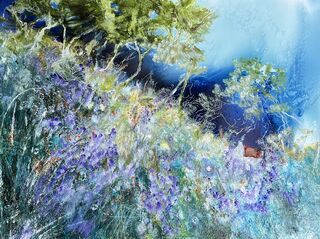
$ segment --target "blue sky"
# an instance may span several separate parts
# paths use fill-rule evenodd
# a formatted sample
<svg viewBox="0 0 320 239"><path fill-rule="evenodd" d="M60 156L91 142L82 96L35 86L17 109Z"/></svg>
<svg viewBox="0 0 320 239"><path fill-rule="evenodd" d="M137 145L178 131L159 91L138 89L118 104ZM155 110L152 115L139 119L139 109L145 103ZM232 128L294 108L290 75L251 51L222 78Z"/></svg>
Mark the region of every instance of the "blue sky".
<svg viewBox="0 0 320 239"><path fill-rule="evenodd" d="M266 1L256 0L199 0L200 4L208 7L215 11L218 16L204 42L201 46L206 55L206 60L204 63L208 68L209 71L215 71L231 65L234 59L251 57L259 57L264 62L273 64L286 70L288 79L288 88L286 93L290 94L291 91L305 91L308 98L307 104L303 105L300 110L304 113L298 120L300 121L299 128L311 128L316 130L320 128L320 100L318 99L320 95L320 46L319 42L320 36L320 1L316 0L270 0ZM298 103L299 99L290 99L290 104L295 107L299 107ZM316 134L320 134L319 130Z"/></svg>

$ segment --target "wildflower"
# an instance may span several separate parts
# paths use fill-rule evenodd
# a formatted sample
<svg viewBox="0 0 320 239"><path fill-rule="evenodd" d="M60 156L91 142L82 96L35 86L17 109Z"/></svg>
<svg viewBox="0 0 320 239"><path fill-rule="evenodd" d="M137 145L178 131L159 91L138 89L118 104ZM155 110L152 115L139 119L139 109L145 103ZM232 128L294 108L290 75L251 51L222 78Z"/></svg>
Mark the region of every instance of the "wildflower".
<svg viewBox="0 0 320 239"><path fill-rule="evenodd" d="M45 128L54 129L52 130L59 128L57 127L62 126L62 122L58 119L60 118L55 117L54 118L50 118L46 120L43 121L43 125Z"/></svg>
<svg viewBox="0 0 320 239"><path fill-rule="evenodd" d="M83 219L80 217L79 216L73 223L68 225L67 228L69 230L75 232L80 235L81 235L85 238L88 238L92 231L94 227L95 226L93 222L88 220Z"/></svg>

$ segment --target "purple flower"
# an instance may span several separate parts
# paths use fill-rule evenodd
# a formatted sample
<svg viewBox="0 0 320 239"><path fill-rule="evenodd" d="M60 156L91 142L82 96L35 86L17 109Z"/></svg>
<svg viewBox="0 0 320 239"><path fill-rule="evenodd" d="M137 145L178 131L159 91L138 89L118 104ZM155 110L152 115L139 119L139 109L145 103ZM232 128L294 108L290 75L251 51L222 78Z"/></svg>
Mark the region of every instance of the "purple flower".
<svg viewBox="0 0 320 239"><path fill-rule="evenodd" d="M68 230L76 233L81 235L85 238L88 238L90 235L95 226L93 222L88 220L85 220L80 217L81 218L76 219L73 223L67 226L67 228Z"/></svg>
<svg viewBox="0 0 320 239"><path fill-rule="evenodd" d="M106 139L103 133L90 133L90 131L83 128L78 128L66 135L71 134L74 139L76 134L87 142L84 144L75 144L73 140L66 140L63 147L52 153L52 160L59 157L59 166L54 170L49 170L46 175L41 176L36 184L35 191L35 196L39 210L44 215L48 214L56 215L70 208L75 208L80 205L87 210L91 207L95 198L99 197L99 193L102 189L111 185L117 177L123 177L127 180L134 175L135 169L134 165L129 165L124 167L120 174L114 172L115 167L104 168L102 164L105 159L109 161L112 165L116 165L117 155L117 148L113 141L117 132L113 129ZM45 196L41 198L42 193Z"/></svg>
<svg viewBox="0 0 320 239"><path fill-rule="evenodd" d="M283 196L285 200L289 205L289 206L293 206L297 203L299 196L299 191L297 190L295 185L293 185L291 189L284 192L283 191Z"/></svg>
<svg viewBox="0 0 320 239"><path fill-rule="evenodd" d="M30 239L32 238L34 233L33 234L33 230L30 225L30 222L27 222L24 226L21 234L19 238L22 239Z"/></svg>
<svg viewBox="0 0 320 239"><path fill-rule="evenodd" d="M53 74L51 77L52 82L57 86L61 87L65 87L67 82L58 74Z"/></svg>
<svg viewBox="0 0 320 239"><path fill-rule="evenodd" d="M156 205L156 209L159 210L163 209L162 208L162 206L161 202L158 201Z"/></svg>
<svg viewBox="0 0 320 239"><path fill-rule="evenodd" d="M110 141L114 141L117 133L115 128L112 128L111 132L109 133L108 137Z"/></svg>
<svg viewBox="0 0 320 239"><path fill-rule="evenodd" d="M76 117L74 113L73 112L69 112L67 116L64 119L66 126L67 126L72 129L76 126Z"/></svg>
<svg viewBox="0 0 320 239"><path fill-rule="evenodd" d="M83 106L88 107L92 101L94 97L94 92L90 86L90 85L78 80L73 80L69 81L65 80L58 74L53 74L51 77L52 83L56 86L56 90L59 91L60 94L63 98L67 104L69 109L75 108L74 107L79 104ZM96 102L96 106L97 105L101 104L98 102Z"/></svg>
<svg viewBox="0 0 320 239"><path fill-rule="evenodd" d="M245 209L250 210L255 212L266 213L267 213L267 209L265 204L262 202L256 202L258 203L251 204L247 204L245 205Z"/></svg>
<svg viewBox="0 0 320 239"><path fill-rule="evenodd" d="M50 128L51 129L56 129L63 124L61 122L57 117L53 117L55 118L50 118L46 120L43 121L43 126L46 127Z"/></svg>
<svg viewBox="0 0 320 239"><path fill-rule="evenodd" d="M88 88L85 92L83 98L83 103L85 106L89 106L93 99L94 95L94 91L90 88Z"/></svg>

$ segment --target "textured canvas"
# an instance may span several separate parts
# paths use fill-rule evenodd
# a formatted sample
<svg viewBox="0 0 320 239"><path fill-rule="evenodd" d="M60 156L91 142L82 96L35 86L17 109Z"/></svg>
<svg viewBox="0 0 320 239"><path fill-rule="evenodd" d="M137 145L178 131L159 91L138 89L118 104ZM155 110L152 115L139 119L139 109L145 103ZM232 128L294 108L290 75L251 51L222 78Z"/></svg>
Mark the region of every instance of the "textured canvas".
<svg viewBox="0 0 320 239"><path fill-rule="evenodd" d="M315 0L39 0L0 0L0 239L46 239L81 238L104 239L182 239L315 239L320 238L320 46L320 2Z"/></svg>

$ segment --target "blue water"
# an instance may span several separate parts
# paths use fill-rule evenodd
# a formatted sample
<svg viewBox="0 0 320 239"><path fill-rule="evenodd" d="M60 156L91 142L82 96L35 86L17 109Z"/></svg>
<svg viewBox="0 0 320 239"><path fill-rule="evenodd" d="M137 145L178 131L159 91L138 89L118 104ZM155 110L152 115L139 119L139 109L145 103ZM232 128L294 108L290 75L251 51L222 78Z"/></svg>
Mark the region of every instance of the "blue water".
<svg viewBox="0 0 320 239"><path fill-rule="evenodd" d="M14 0L1 0L0 3L0 12L2 16L4 12L4 10L6 7L14 2Z"/></svg>

